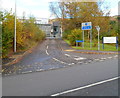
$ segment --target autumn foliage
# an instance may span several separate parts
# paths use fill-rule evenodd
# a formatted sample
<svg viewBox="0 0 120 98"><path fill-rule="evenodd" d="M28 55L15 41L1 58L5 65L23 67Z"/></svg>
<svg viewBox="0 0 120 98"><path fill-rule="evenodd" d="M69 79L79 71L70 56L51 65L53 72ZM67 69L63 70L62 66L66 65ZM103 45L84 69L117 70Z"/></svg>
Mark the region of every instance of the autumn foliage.
<svg viewBox="0 0 120 98"><path fill-rule="evenodd" d="M27 20L21 20L17 18L16 23L16 33L17 47L17 51L23 50L27 49L31 47L39 41L43 40L45 37L45 33L39 29L39 28L35 23L35 18L31 17ZM0 33L2 33L2 55L4 55L1 57L7 57L9 53L13 52L14 38L14 27L15 21L14 23L15 18L14 14L12 14L9 12L0 12L0 16L2 19L2 32L1 31Z"/></svg>

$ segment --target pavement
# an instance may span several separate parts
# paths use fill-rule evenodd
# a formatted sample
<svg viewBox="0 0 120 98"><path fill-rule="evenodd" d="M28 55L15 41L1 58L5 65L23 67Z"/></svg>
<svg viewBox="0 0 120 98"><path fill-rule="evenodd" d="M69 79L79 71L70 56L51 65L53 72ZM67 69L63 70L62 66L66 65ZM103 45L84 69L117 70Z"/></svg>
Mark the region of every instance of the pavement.
<svg viewBox="0 0 120 98"><path fill-rule="evenodd" d="M87 53L91 51L88 51L84 50L84 54L79 51L82 51L83 53L83 50L75 50L78 52L72 51L73 49L67 44L62 40L60 39L46 39L46 40L39 44L35 47L27 51L27 52L20 56L21 57L14 60L16 61L11 62L6 66L3 65L2 70L3 76L8 76L22 74L37 72L45 71L49 70L53 70L61 68L69 67L74 66L78 64L80 65L92 63L98 62L102 62L108 59L111 59L118 58L118 55L114 53L110 54L95 54ZM65 51L68 50L70 51Z"/></svg>

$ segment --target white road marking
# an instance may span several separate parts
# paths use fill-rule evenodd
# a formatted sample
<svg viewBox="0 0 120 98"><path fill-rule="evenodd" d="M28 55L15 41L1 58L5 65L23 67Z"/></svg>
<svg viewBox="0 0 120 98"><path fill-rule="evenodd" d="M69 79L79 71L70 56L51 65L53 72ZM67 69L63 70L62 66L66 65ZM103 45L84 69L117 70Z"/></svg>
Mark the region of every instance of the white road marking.
<svg viewBox="0 0 120 98"><path fill-rule="evenodd" d="M102 62L103 61L105 60L98 60Z"/></svg>
<svg viewBox="0 0 120 98"><path fill-rule="evenodd" d="M52 60L59 61L58 59L54 58L52 58L54 59Z"/></svg>
<svg viewBox="0 0 120 98"><path fill-rule="evenodd" d="M102 81L95 83L91 84L81 87L70 90L62 92L56 94L50 95L53 96L57 96L69 93L83 89L87 88L98 85L108 82L115 80L117 80L119 78L120 78L120 77L115 77L115 78L110 79Z"/></svg>
<svg viewBox="0 0 120 98"><path fill-rule="evenodd" d="M102 60L106 60L108 58L101 58Z"/></svg>
<svg viewBox="0 0 120 98"><path fill-rule="evenodd" d="M92 62L92 60L89 60L88 63Z"/></svg>
<svg viewBox="0 0 120 98"><path fill-rule="evenodd" d="M64 54L69 57L71 56L68 54Z"/></svg>
<svg viewBox="0 0 120 98"><path fill-rule="evenodd" d="M62 64L68 64L65 62L61 61Z"/></svg>
<svg viewBox="0 0 120 98"><path fill-rule="evenodd" d="M63 64L68 64L55 58L53 58L53 60L57 61Z"/></svg>
<svg viewBox="0 0 120 98"><path fill-rule="evenodd" d="M108 59L111 59L113 57L108 57Z"/></svg>
<svg viewBox="0 0 120 98"><path fill-rule="evenodd" d="M113 56L116 57L118 57L118 55Z"/></svg>
<svg viewBox="0 0 120 98"><path fill-rule="evenodd" d="M70 65L74 65L76 63L69 63L71 64L67 64Z"/></svg>
<svg viewBox="0 0 120 98"><path fill-rule="evenodd" d="M100 59L95 59L97 61Z"/></svg>
<svg viewBox="0 0 120 98"><path fill-rule="evenodd" d="M69 64L67 65L71 65L73 64Z"/></svg>
<svg viewBox="0 0 120 98"><path fill-rule="evenodd" d="M46 54L49 55L48 51L46 49Z"/></svg>
<svg viewBox="0 0 120 98"><path fill-rule="evenodd" d="M83 64L89 64L87 62Z"/></svg>
<svg viewBox="0 0 120 98"><path fill-rule="evenodd" d="M48 49L48 46L45 48Z"/></svg>
<svg viewBox="0 0 120 98"><path fill-rule="evenodd" d="M50 68L51 70L55 68Z"/></svg>
<svg viewBox="0 0 120 98"><path fill-rule="evenodd" d="M82 64L84 62L78 62L78 64Z"/></svg>
<svg viewBox="0 0 120 98"><path fill-rule="evenodd" d="M38 71L43 71L43 69L38 69L35 71L40 72Z"/></svg>
<svg viewBox="0 0 120 98"><path fill-rule="evenodd" d="M73 65L76 63L71 63Z"/></svg>
<svg viewBox="0 0 120 98"><path fill-rule="evenodd" d="M79 57L77 58L73 58L76 60L83 60L87 58Z"/></svg>

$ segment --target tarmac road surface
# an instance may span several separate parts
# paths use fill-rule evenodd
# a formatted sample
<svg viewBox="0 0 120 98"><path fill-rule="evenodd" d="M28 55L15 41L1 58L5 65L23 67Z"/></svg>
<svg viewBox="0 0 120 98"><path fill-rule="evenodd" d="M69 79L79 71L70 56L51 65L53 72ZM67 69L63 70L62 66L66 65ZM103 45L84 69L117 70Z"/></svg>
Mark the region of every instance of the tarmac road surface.
<svg viewBox="0 0 120 98"><path fill-rule="evenodd" d="M3 96L49 96L62 92L74 89L80 87L84 87L84 86L96 83L100 83L98 82L118 77L118 59L114 58L115 59L108 59L102 62L98 62L94 63L86 64L81 65L77 64L74 66L64 68L53 70L46 71L33 73L16 75L3 77L2 82L3 88L2 86L3 92ZM93 96L98 94L98 96L116 96L118 95L118 91L117 86L118 88L118 84L117 80L113 80L115 81L109 81L100 85L97 85L92 88L91 87L84 90L85 91L80 91L73 93L73 91L70 95L76 96L85 95L83 96L91 95ZM85 93L88 92L89 89L90 90L88 94ZM107 93L102 93L105 91ZM110 90L108 89L113 88ZM104 88L105 86L105 90ZM98 93L99 91L99 95Z"/></svg>

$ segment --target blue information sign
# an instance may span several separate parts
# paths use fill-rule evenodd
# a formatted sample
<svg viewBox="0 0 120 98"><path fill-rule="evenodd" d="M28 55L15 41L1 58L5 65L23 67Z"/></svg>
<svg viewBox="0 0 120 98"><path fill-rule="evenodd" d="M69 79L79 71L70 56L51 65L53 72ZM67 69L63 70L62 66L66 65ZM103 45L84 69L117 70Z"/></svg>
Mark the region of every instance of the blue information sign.
<svg viewBox="0 0 120 98"><path fill-rule="evenodd" d="M81 26L82 30L91 30L92 28L92 23L90 22L84 22L86 23L82 23L82 28Z"/></svg>
<svg viewBox="0 0 120 98"><path fill-rule="evenodd" d="M85 42L82 40L76 40L76 42Z"/></svg>

